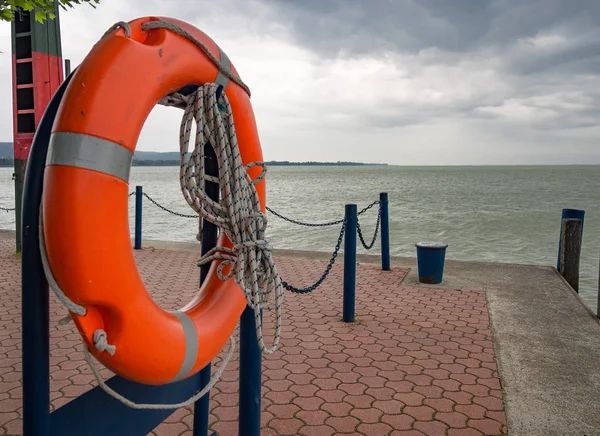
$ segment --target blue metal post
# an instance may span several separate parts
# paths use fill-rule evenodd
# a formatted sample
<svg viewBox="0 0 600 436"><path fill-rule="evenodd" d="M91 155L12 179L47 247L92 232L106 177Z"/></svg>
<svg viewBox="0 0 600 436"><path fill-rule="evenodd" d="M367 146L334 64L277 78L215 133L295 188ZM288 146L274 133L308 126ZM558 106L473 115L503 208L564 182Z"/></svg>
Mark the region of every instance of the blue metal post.
<svg viewBox="0 0 600 436"><path fill-rule="evenodd" d="M239 389L239 436L259 436L261 424L260 422L261 410L261 353L256 336L255 317L254 310L247 306L242 314L240 322L240 348Z"/></svg>
<svg viewBox="0 0 600 436"><path fill-rule="evenodd" d="M382 266L382 270L386 271L390 271L390 254L389 231L389 224L388 201L388 194L381 192L380 195L381 219L381 250Z"/></svg>
<svg viewBox="0 0 600 436"><path fill-rule="evenodd" d="M345 214L346 222L344 246L344 270L343 293L343 318L344 322L354 322L355 318L355 298L356 276L356 258L357 236L357 206L354 204L347 204L345 207Z"/></svg>
<svg viewBox="0 0 600 436"><path fill-rule="evenodd" d="M197 401L194 406L194 415L193 436L205 436L208 434L209 418L210 392L207 392L204 396ZM204 219L202 230L202 240L201 255L205 254L217 245L218 231L218 227ZM218 165L214 149L207 143L205 146L205 170L207 175L218 177ZM208 197L214 200L219 200L219 184L214 182L205 181L205 189ZM203 389L210 382L211 372L211 364L209 363L200 372L200 382ZM208 274L212 262L200 266L200 287Z"/></svg>
<svg viewBox="0 0 600 436"><path fill-rule="evenodd" d="M580 219L582 222L582 237L583 235L583 228L585 211L581 210L573 209L562 209L561 226L560 224L559 241L557 261L557 269L560 273L560 271L562 244L563 220L568 219Z"/></svg>
<svg viewBox="0 0 600 436"><path fill-rule="evenodd" d="M49 300L48 285L43 270L39 248L39 209L41 201L44 171L47 152L52 127L60 101L71 78L70 75L61 85L52 98L46 109L35 134L27 164L25 176L22 215L22 262L21 266L22 300L22 367L23 401L23 431L25 436L48 436L50 432L49 387Z"/></svg>
<svg viewBox="0 0 600 436"><path fill-rule="evenodd" d="M142 212L143 190L142 186L136 186L135 197L136 202L135 205L135 240L134 249L142 249Z"/></svg>

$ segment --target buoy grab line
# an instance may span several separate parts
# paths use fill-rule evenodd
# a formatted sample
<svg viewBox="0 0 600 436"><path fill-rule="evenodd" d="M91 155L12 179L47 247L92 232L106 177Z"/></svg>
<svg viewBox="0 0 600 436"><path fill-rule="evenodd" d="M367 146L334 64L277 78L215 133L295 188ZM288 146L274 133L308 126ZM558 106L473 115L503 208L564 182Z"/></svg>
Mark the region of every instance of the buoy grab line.
<svg viewBox="0 0 600 436"><path fill-rule="evenodd" d="M215 247L200 257L196 265L200 266L215 260L222 260L216 272L221 281L233 278L243 290L247 304L254 310L257 340L263 353L271 354L277 350L280 341L282 320L281 312L284 290L271 253L271 247L264 237L268 218L261 212L259 196L254 185L265 176L266 170L263 162L253 162L247 165L243 165L236 136L231 106L221 86L214 83L205 83L188 96L175 92L163 98L157 103L167 106L185 107L180 128L180 184L182 193L191 208L199 214L200 222L204 219L212 223L227 235L234 247ZM90 352L84 343L84 356L101 388L109 395L131 408L142 409L170 409L190 405L207 393L219 379L234 351L235 341L231 335L229 350L208 385L187 400L177 404L137 404L117 393L104 382L93 362ZM189 39L204 52L219 69L221 73L240 86L250 95L249 87L220 62L205 45L184 29L173 23L162 21L151 21L141 25L142 30L165 28ZM48 260L44 235L42 208L40 204L39 232L41 261L48 283L58 299L73 313L84 317L87 312L86 308L75 303L66 296L54 278ZM262 332L262 309L272 310L273 304L276 312L276 328L272 347L266 348ZM118 349L110 343L105 330L97 329L93 335L93 346L100 352L105 351L113 356ZM205 143L210 144L216 154L219 167L219 178L205 174ZM206 180L219 183L220 201L211 200L203 188ZM129 23L117 22L102 37L119 28L123 28L127 38L131 35ZM192 126L195 122L196 131L193 153L187 158ZM256 166L262 167L262 173L253 181L246 170ZM70 315L59 323L64 324L70 319ZM227 266L231 271L225 273Z"/></svg>

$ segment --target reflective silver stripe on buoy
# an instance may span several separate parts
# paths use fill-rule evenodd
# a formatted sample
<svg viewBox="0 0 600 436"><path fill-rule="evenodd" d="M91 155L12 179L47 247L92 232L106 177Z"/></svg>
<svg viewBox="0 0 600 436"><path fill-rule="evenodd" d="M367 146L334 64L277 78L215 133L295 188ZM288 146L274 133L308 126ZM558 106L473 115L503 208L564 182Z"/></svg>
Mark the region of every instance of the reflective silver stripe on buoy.
<svg viewBox="0 0 600 436"><path fill-rule="evenodd" d="M79 133L67 132L54 132L50 138L49 147L46 161L46 165L64 165L93 170L114 176L128 182L133 153L123 146L117 143L97 137Z"/></svg>
<svg viewBox="0 0 600 436"><path fill-rule="evenodd" d="M219 72L214 82L217 85L222 85L225 90L230 80L230 79L219 70ZM223 67L227 70L231 71L231 66L230 61L226 54L222 51L219 46L220 61Z"/></svg>
<svg viewBox="0 0 600 436"><path fill-rule="evenodd" d="M182 366L172 382L180 381L186 377L192 369L196 361L198 353L198 338L196 329L194 324L187 314L179 311L173 311L172 313L178 318L183 328L185 339L185 354Z"/></svg>

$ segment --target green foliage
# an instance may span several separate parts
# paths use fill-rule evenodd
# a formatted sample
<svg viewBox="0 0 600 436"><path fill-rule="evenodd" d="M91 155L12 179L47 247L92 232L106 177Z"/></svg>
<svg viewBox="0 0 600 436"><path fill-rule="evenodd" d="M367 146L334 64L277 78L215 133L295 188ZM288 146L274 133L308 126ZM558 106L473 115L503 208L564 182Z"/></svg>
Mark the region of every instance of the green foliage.
<svg viewBox="0 0 600 436"><path fill-rule="evenodd" d="M54 19L55 17L55 1L62 9L67 10L67 7L73 8L76 5L87 3L94 8L96 7L100 0L0 0L0 21L13 21L15 17L15 13L20 9L30 12L34 11L36 21L43 23L47 18Z"/></svg>

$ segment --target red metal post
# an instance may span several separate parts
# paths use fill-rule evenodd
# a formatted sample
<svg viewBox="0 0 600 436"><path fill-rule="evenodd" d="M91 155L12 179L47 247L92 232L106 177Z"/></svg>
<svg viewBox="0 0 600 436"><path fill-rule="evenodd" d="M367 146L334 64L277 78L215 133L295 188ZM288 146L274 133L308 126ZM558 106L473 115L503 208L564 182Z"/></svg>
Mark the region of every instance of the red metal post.
<svg viewBox="0 0 600 436"><path fill-rule="evenodd" d="M17 252L21 252L21 204L24 175L30 149L36 129L50 100L64 79L63 72L58 5L55 1L55 19L50 19L42 23L36 21L34 12L21 11L17 13L11 27L12 44L13 108L14 163L15 179L15 204Z"/></svg>

